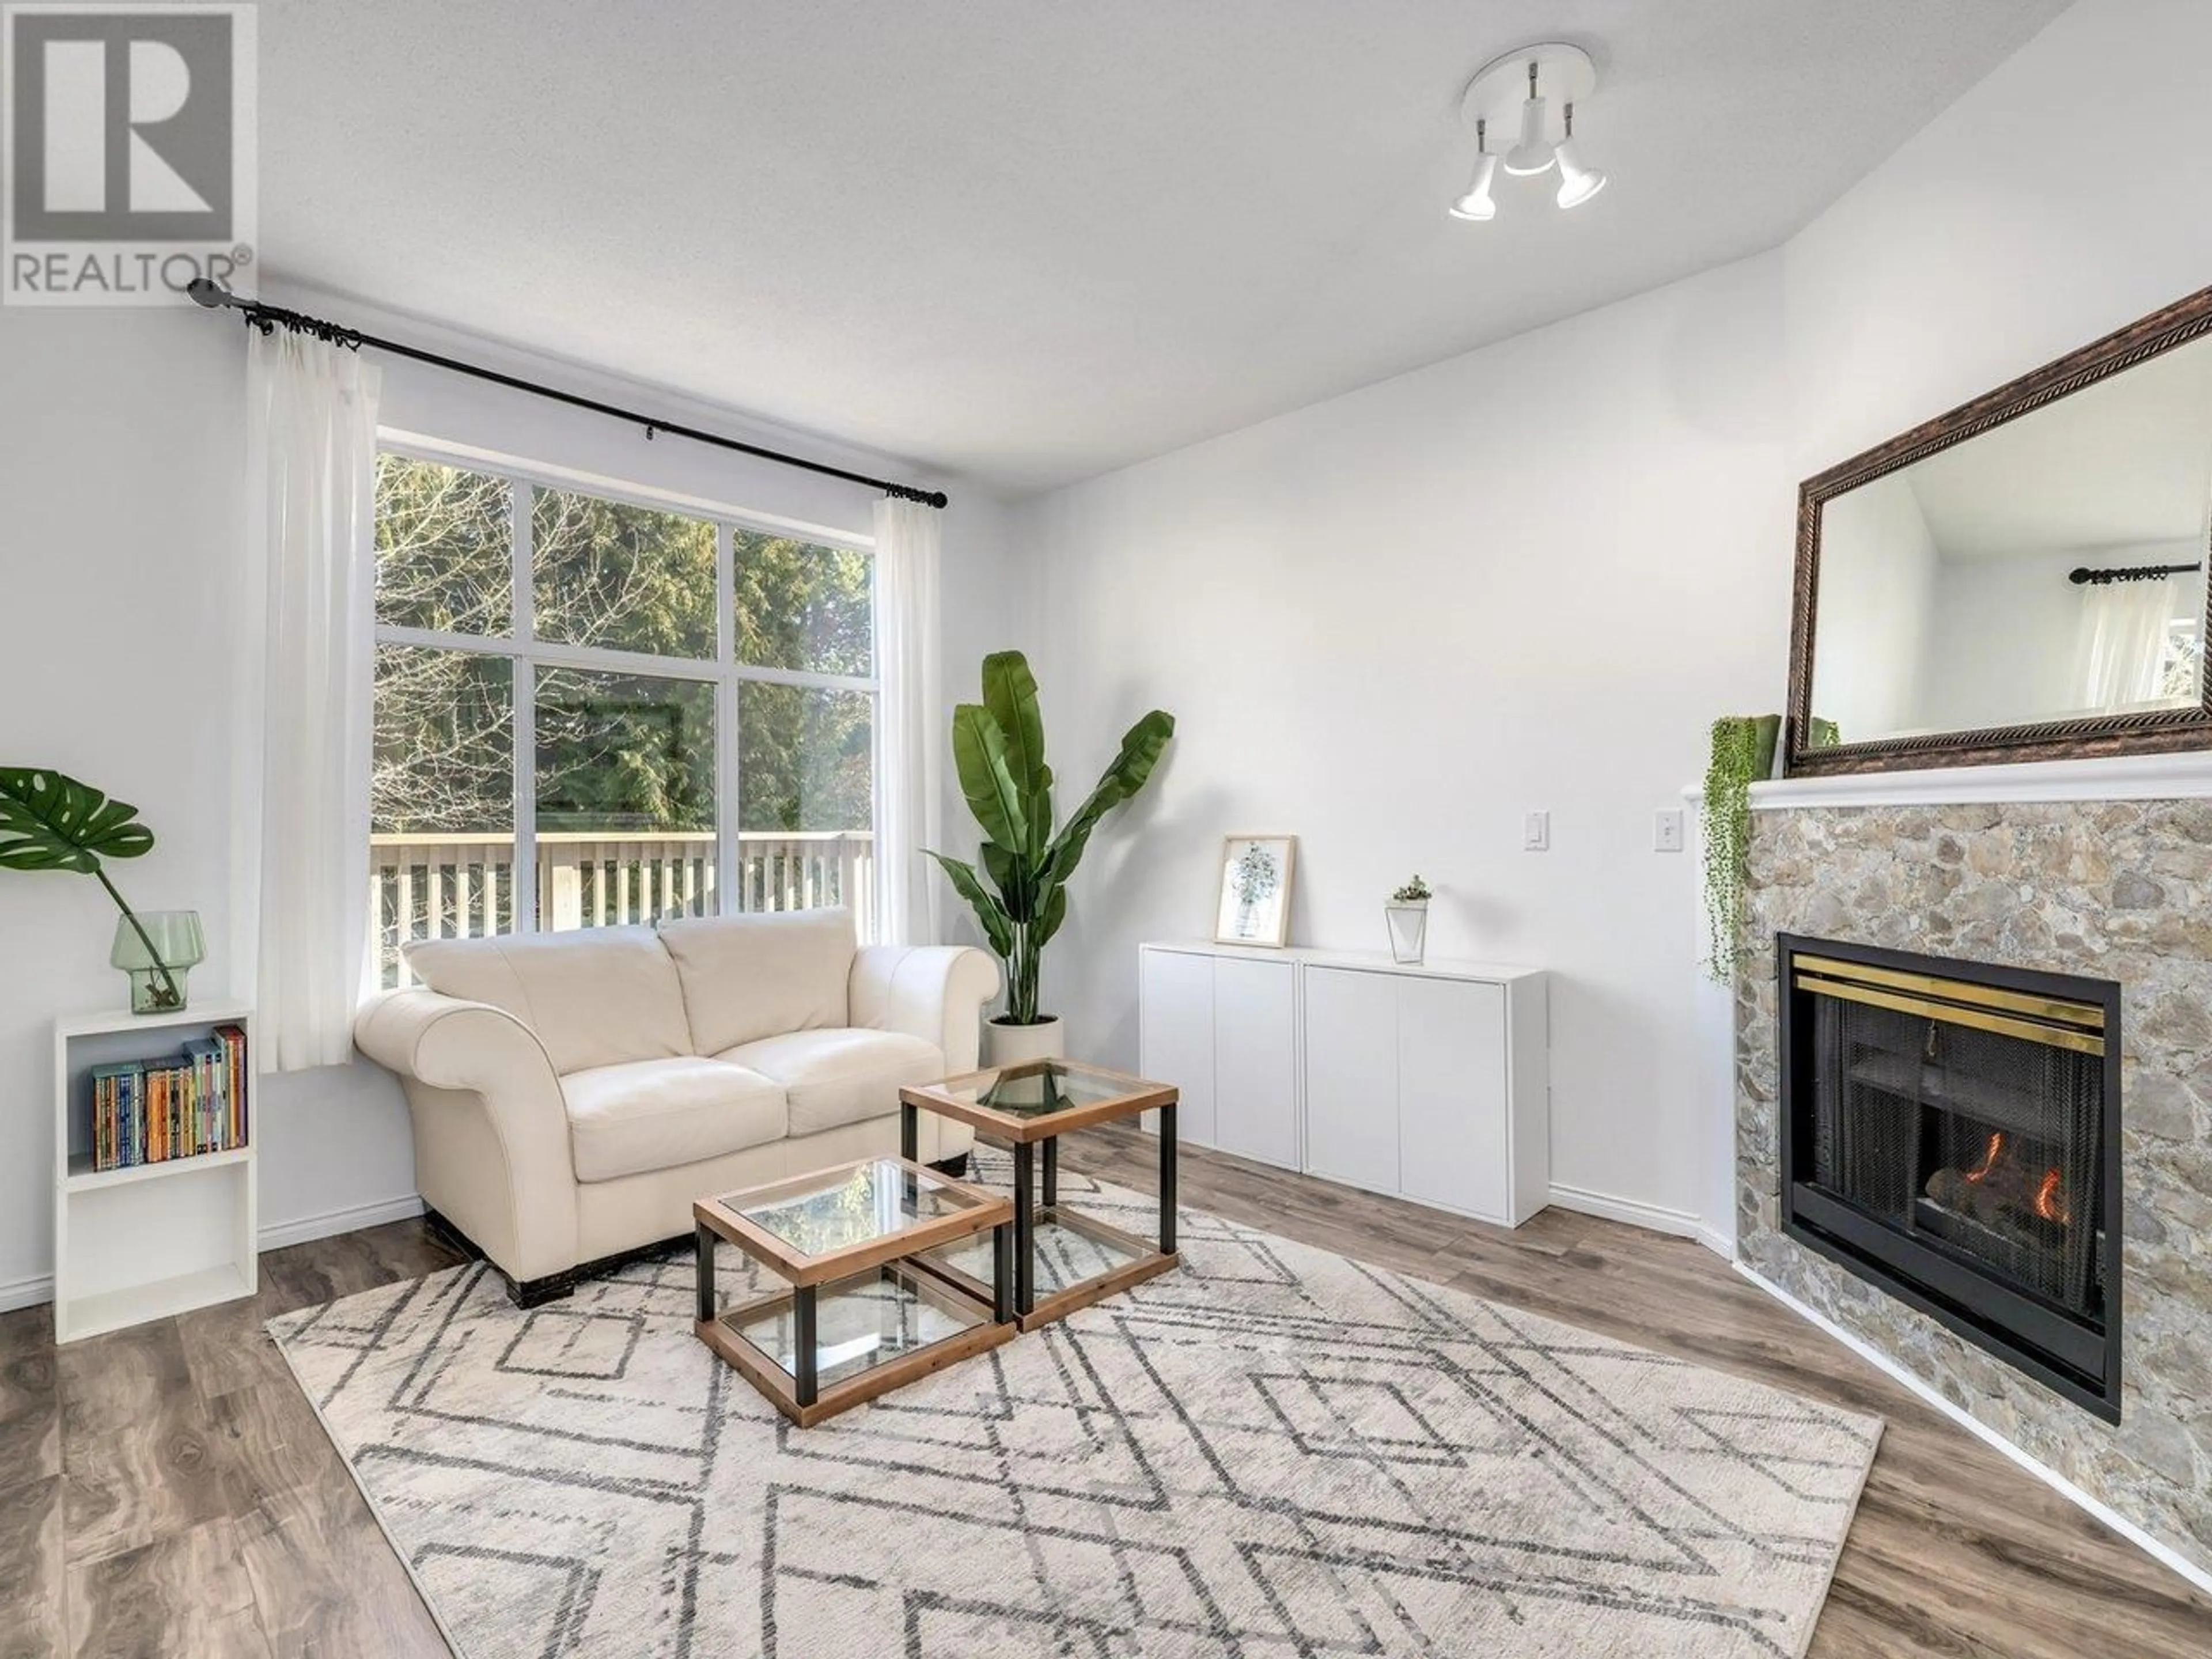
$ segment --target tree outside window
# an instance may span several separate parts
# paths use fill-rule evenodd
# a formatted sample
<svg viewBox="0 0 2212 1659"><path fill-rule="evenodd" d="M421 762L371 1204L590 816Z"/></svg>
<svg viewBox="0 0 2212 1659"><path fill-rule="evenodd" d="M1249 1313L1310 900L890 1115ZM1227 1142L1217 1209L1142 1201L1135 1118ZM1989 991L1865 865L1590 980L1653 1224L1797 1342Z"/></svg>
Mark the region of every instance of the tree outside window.
<svg viewBox="0 0 2212 1659"><path fill-rule="evenodd" d="M379 461L371 908L386 984L401 980L398 945L413 938L632 922L729 909L872 903L874 746L873 563L866 552L395 453ZM516 605L519 565L530 603ZM517 823L526 786L532 808Z"/></svg>

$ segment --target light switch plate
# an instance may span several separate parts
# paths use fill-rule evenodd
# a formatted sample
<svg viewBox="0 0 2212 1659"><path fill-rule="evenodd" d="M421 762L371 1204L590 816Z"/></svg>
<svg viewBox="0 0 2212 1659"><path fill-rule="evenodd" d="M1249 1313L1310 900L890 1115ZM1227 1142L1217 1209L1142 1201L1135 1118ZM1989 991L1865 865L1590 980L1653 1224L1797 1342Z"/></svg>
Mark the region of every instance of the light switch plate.
<svg viewBox="0 0 2212 1659"><path fill-rule="evenodd" d="M1523 839L1523 850L1545 851L1549 848L1549 815L1547 810L1534 810L1524 814Z"/></svg>
<svg viewBox="0 0 2212 1659"><path fill-rule="evenodd" d="M1681 809L1663 809L1656 811L1654 820L1654 850L1667 853L1680 853L1684 848L1684 817Z"/></svg>

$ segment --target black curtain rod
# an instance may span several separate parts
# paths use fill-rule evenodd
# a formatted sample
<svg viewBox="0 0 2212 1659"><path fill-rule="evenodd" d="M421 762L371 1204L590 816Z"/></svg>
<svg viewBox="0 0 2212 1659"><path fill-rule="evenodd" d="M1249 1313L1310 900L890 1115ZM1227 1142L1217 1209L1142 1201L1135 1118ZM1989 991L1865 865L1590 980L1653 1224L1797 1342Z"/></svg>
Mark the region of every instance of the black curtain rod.
<svg viewBox="0 0 2212 1659"><path fill-rule="evenodd" d="M2170 575L2195 573L2203 568L2201 563L2195 563L2103 568L2077 568L2069 573L2069 581L2075 585L2100 585L2157 579Z"/></svg>
<svg viewBox="0 0 2212 1659"><path fill-rule="evenodd" d="M188 283L188 295L202 307L239 311L244 322L268 335L279 326L353 349L368 347L643 427L648 441L662 432L788 466L879 489L888 495L944 510L950 503L945 493L882 479L696 428L566 392L266 303L241 298L204 276Z"/></svg>

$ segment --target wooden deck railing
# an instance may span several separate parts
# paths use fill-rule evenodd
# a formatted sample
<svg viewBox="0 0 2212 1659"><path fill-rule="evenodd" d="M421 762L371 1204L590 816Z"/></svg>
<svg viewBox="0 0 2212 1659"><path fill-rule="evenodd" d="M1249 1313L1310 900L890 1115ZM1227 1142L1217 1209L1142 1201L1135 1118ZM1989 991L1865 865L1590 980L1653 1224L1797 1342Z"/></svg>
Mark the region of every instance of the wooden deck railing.
<svg viewBox="0 0 2212 1659"><path fill-rule="evenodd" d="M651 921L673 915L710 915L722 908L716 837L710 831L617 837L589 832L553 832L536 836L538 925L547 931ZM399 945L416 939L476 937L514 930L516 915L513 836L381 835L372 836L368 922L386 987L410 982L399 956ZM739 836L735 909L783 910L845 904L864 919L872 913L872 835L866 830L744 835Z"/></svg>

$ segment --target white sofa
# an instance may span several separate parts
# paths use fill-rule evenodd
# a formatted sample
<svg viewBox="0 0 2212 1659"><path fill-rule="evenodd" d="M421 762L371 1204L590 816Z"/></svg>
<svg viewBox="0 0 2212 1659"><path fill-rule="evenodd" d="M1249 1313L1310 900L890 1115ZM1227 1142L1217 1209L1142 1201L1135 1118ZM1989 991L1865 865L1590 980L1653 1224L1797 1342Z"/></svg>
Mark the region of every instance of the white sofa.
<svg viewBox="0 0 2212 1659"><path fill-rule="evenodd" d="M851 913L840 909L746 915L557 933L418 942L404 952L419 987L386 993L366 1006L355 1024L357 1048L401 1076L412 1116L417 1186L428 1208L504 1273L517 1302L563 1294L585 1271L690 1231L696 1198L897 1149L899 1088L975 1067L981 1010L1000 988L998 965L970 948L857 946ZM925 1162L951 1161L973 1144L966 1127L924 1113L919 1152Z"/></svg>

